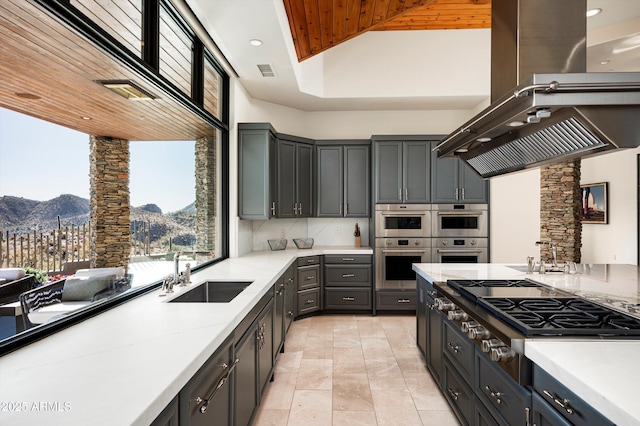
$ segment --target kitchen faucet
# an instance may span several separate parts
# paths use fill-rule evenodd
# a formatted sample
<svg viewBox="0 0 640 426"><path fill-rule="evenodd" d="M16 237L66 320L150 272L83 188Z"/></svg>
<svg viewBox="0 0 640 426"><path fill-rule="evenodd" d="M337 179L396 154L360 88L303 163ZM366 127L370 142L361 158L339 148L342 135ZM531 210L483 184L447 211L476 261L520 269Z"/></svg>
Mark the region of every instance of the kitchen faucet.
<svg viewBox="0 0 640 426"><path fill-rule="evenodd" d="M173 293L173 286L176 285L185 286L190 283L191 267L189 263L187 263L184 273L179 273L179 258L184 253L180 250L174 254L174 275L168 275L164 280L162 286L162 290L168 293ZM159 295L164 296L165 292Z"/></svg>
<svg viewBox="0 0 640 426"><path fill-rule="evenodd" d="M557 266L557 245L549 241L537 241L535 244L536 246L541 245L547 244L551 247L552 255L552 268L556 268Z"/></svg>

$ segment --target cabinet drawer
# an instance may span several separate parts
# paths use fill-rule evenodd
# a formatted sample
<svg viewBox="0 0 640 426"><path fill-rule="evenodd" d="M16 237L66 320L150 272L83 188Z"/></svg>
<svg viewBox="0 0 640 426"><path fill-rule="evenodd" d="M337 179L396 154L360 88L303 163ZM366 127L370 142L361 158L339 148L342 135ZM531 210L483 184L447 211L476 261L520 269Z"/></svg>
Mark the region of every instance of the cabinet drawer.
<svg viewBox="0 0 640 426"><path fill-rule="evenodd" d="M368 310L372 309L371 289L357 288L325 288L325 302L324 309L330 309L359 310Z"/></svg>
<svg viewBox="0 0 640 426"><path fill-rule="evenodd" d="M456 372L454 367L445 359L444 366L444 372L443 391L446 397L461 423L465 425L473 424L474 406L474 396L469 386L460 377Z"/></svg>
<svg viewBox="0 0 640 426"><path fill-rule="evenodd" d="M320 266L318 265L299 267L297 272L298 276L298 290L303 290L316 287L319 287L320 277Z"/></svg>
<svg viewBox="0 0 640 426"><path fill-rule="evenodd" d="M298 292L298 315L302 315L308 313L320 310L320 291L319 287L314 289L306 290Z"/></svg>
<svg viewBox="0 0 640 426"><path fill-rule="evenodd" d="M571 423L577 426L590 425L612 425L613 423L608 420L601 414L550 375L545 370L534 364L533 373L533 386L536 392L549 404L558 412Z"/></svg>
<svg viewBox="0 0 640 426"><path fill-rule="evenodd" d="M325 264L372 264L372 259L371 255L325 255L324 258Z"/></svg>
<svg viewBox="0 0 640 426"><path fill-rule="evenodd" d="M487 355L478 350L475 355L475 365L476 371L474 388L480 399L488 410L499 423L504 425L515 426L520 425L524 426L529 423L528 418L530 410L531 392L527 389L517 384L504 372L487 357Z"/></svg>
<svg viewBox="0 0 640 426"><path fill-rule="evenodd" d="M449 320L445 320L444 335L444 351L446 355L459 370L464 379L470 384L472 375L475 349L474 343L453 324Z"/></svg>
<svg viewBox="0 0 640 426"><path fill-rule="evenodd" d="M377 303L376 308L379 310L411 310L415 311L417 306L417 292L413 291L409 292L400 292L386 291L384 292L376 292L376 301Z"/></svg>
<svg viewBox="0 0 640 426"><path fill-rule="evenodd" d="M297 259L297 265L298 267L310 265L319 265L320 263L320 258L319 254L314 256L308 256L302 257Z"/></svg>
<svg viewBox="0 0 640 426"><path fill-rule="evenodd" d="M329 265L325 264L325 286L339 286L343 287L362 286L371 287L371 265Z"/></svg>

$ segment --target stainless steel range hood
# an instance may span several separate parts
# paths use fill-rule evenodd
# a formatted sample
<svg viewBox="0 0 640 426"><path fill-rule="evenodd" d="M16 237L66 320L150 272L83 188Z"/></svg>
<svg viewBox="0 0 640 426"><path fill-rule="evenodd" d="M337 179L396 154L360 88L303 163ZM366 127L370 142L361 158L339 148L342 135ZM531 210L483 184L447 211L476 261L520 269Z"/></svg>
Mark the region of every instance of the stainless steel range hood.
<svg viewBox="0 0 640 426"><path fill-rule="evenodd" d="M586 61L586 0L492 0L492 104L482 112L446 137L436 148L439 157L458 157L466 161L483 177L490 177L528 168L592 155L617 148L630 148L640 146L640 73L584 73ZM496 93L504 95L496 99Z"/></svg>

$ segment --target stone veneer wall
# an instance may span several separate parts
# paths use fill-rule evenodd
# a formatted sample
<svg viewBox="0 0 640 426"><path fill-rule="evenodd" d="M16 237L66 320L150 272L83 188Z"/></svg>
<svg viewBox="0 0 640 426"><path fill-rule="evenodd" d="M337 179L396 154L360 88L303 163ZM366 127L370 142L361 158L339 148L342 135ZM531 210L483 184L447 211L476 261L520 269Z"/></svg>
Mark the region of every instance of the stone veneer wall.
<svg viewBox="0 0 640 426"><path fill-rule="evenodd" d="M580 170L581 162L578 160L551 165L541 168L540 177L540 202L540 240L552 242L557 245L557 255L558 265L566 261L581 262L581 211ZM551 248L546 244L541 247L541 258L548 264L552 261Z"/></svg>
<svg viewBox="0 0 640 426"><path fill-rule="evenodd" d="M217 186L217 140L216 136L210 136L197 139L195 145L195 173L196 195L195 208L196 206L196 250L199 252L209 252L213 254L216 250L216 216L218 207Z"/></svg>
<svg viewBox="0 0 640 426"><path fill-rule="evenodd" d="M129 141L120 139L91 135L90 140L90 196L91 242L90 246L91 260L91 267L128 267L130 252L130 211L129 188Z"/></svg>

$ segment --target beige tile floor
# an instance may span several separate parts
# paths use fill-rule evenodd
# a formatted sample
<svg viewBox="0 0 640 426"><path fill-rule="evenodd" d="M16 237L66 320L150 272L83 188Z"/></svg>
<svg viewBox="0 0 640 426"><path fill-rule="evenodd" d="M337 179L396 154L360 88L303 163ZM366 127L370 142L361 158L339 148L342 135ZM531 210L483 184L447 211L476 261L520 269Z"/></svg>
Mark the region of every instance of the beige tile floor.
<svg viewBox="0 0 640 426"><path fill-rule="evenodd" d="M458 422L428 371L415 342L416 316L324 315L311 317L294 322L287 336L285 347L276 364L274 381L269 384L254 422L254 426L360 426L458 425Z"/></svg>

